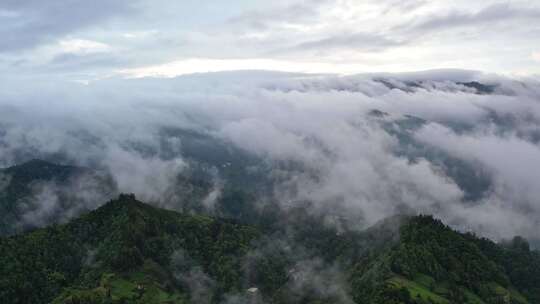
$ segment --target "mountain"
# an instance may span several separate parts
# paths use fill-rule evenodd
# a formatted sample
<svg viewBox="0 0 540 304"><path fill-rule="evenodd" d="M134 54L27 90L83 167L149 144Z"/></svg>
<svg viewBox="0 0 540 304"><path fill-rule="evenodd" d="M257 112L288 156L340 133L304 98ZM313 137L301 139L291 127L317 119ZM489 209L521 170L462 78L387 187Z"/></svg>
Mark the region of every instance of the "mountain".
<svg viewBox="0 0 540 304"><path fill-rule="evenodd" d="M462 234L453 230L431 216L418 216L411 219L401 227L399 243L386 252L379 255L361 267L354 276L353 286L373 286L366 292L359 288L358 298L368 303L372 300L376 303L538 303L540 294L540 251L531 251L526 241L518 237L506 245L498 245L487 239L478 237L472 234Z"/></svg>
<svg viewBox="0 0 540 304"><path fill-rule="evenodd" d="M141 303L172 301L182 303L185 295L181 288L172 283L175 279L174 272L168 266L174 253L183 256L177 268L187 267L192 263L199 265L215 277L217 284L213 287L219 290L238 289L240 274L239 258L246 251L249 241L257 236L257 231L252 228L199 216L189 216L154 208L139 202L133 196L123 195L90 213L65 225L55 226L0 240L2 278L0 284L0 302L5 303L48 303L53 300L57 303L74 303L88 301L95 304L110 298L118 301L137 299ZM145 287L140 296L136 288L139 284Z"/></svg>
<svg viewBox="0 0 540 304"><path fill-rule="evenodd" d="M537 303L540 299L540 252L530 250L526 241L520 238L501 244L469 234L456 232L431 216L401 217L390 218L363 232L348 231L341 233L298 211L293 222L282 229L258 224L247 224L234 220L182 213L156 208L138 201L133 195L122 195L99 208L63 225L55 225L22 234L0 239L0 303L263 303L396 303Z"/></svg>

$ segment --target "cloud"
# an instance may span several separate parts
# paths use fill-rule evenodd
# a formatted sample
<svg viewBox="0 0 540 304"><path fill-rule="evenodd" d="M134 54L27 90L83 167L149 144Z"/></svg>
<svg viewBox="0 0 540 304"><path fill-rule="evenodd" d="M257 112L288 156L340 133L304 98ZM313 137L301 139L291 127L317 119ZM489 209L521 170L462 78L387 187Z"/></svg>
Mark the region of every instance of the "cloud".
<svg viewBox="0 0 540 304"><path fill-rule="evenodd" d="M81 54L87 54L96 53L107 52L111 50L111 46L104 43L99 42L90 40L78 39L69 39L67 40L61 40L59 43L61 48L64 53Z"/></svg>
<svg viewBox="0 0 540 304"><path fill-rule="evenodd" d="M277 52L319 51L345 50L350 49L358 51L373 52L385 50L385 49L402 45L405 43L390 39L380 35L369 33L363 33L340 34L335 34L328 37L316 40L303 42L294 46Z"/></svg>
<svg viewBox="0 0 540 304"><path fill-rule="evenodd" d="M11 176L1 173L0 174L0 193L4 192L4 191L9 185L11 180Z"/></svg>
<svg viewBox="0 0 540 304"><path fill-rule="evenodd" d="M363 65L326 63L314 62L300 62L259 58L241 59L221 59L199 58L194 58L170 62L159 65L125 69L120 69L116 71L117 74L129 77L139 78L146 77L172 77L197 73L201 73L235 71L269 71L299 73L311 73L315 74L328 73L334 73L338 72L348 74L360 70Z"/></svg>
<svg viewBox="0 0 540 304"><path fill-rule="evenodd" d="M489 226L501 221L507 221L510 226L516 226L514 233L527 233L537 227L540 223L536 217L528 218L527 214L540 214L540 206L536 201L540 194L537 182L540 177L535 170L530 170L530 165L540 161L540 146L511 134L502 136L490 132L459 135L448 129L437 125L427 125L415 135L423 141L441 148L450 153L468 161L474 162L490 171L492 176L495 181L489 198L485 201L471 209L468 215L463 212L460 216L472 216L476 218L479 211L484 212L479 225ZM498 235L497 237L510 237L513 235ZM490 224L485 222L489 218ZM468 222L475 223L472 219Z"/></svg>
<svg viewBox="0 0 540 304"><path fill-rule="evenodd" d="M38 181L29 185L31 192L28 196L22 197L16 205L20 213L19 220L16 224L16 228L39 227L43 227L55 223L64 223L81 214L97 208L117 195L116 189L109 182L108 176L103 172L95 171L97 172L88 172L71 176L68 180L63 182L55 181Z"/></svg>
<svg viewBox="0 0 540 304"><path fill-rule="evenodd" d="M316 21L320 13L320 10L323 5L329 2L326 0L302 0L292 4L285 2L288 4L277 6L271 9L264 10L252 10L229 19L228 22L232 24L237 24L248 25L249 28L266 29L275 26L281 26L289 24L299 24Z"/></svg>
<svg viewBox="0 0 540 304"><path fill-rule="evenodd" d="M540 62L540 52L534 52L531 54L531 58L535 61Z"/></svg>
<svg viewBox="0 0 540 304"><path fill-rule="evenodd" d="M537 160L540 140L540 83L532 78L513 79L470 71L443 69L418 73L380 73L353 75L358 72L450 68L484 69L488 71L535 73L531 60L540 61L538 46L540 7L530 1L384 1L324 0L274 1L263 4L238 1L211 4L194 1L98 1L60 0L53 3L36 0L23 1L5 0L0 3L0 81L5 88L0 93L0 166L8 166L36 156L110 171L121 191L134 192L141 198L171 208L184 199L175 188L178 176L197 169L199 159L186 159L183 148L189 147L182 136L171 135L170 130L187 130L238 149L257 160L273 184L273 194L284 207L310 200L315 213L328 214L329 221L349 215L360 228L403 209L434 213L464 229L469 228L497 238L519 233L533 237L540 211L535 200L538 176L528 171ZM211 208L219 196L225 174L212 165L204 164L214 179L203 203ZM36 219L58 209L57 189L50 185L36 192L43 196L43 210L37 210ZM472 202L467 201L473 187L481 188ZM497 224L506 216L512 224L504 227ZM373 108L385 113L373 118ZM513 158L499 151L513 151ZM258 172L251 162L248 170ZM222 158L231 156L220 149Z"/></svg>
<svg viewBox="0 0 540 304"><path fill-rule="evenodd" d="M60 1L47 5L35 0L22 3L9 0L0 4L3 40L0 44L0 57L3 73L32 77L38 72L70 80L86 80L112 76L115 71L138 70L167 66L178 67L175 75L203 72L245 69L252 64L257 69L303 72L348 74L372 71L385 71L394 72L440 68L470 68L496 72L530 74L537 72L522 55L537 47L535 38L538 34L538 6L529 1L504 3L494 0L486 2L448 1L408 1L404 4L391 0L380 1L322 0L273 1L265 4L234 1L223 3L199 3L190 0L179 3L167 1L100 1L89 4L83 1ZM57 44L61 41L72 43L67 53ZM109 48L95 45L90 47L88 42L106 44ZM488 31L486 26L497 27L496 31ZM204 67L194 69L201 60ZM159 75L171 75L169 71Z"/></svg>
<svg viewBox="0 0 540 304"><path fill-rule="evenodd" d="M408 210L434 214L462 229L470 229L495 238L520 234L534 238L538 225L540 209L536 201L539 177L529 170L539 161L540 123L540 84L534 79L512 79L468 71L440 70L418 73L338 76L259 72L212 73L169 78L105 79L82 85L43 79L26 84L20 84L0 93L0 163L6 166L30 157L55 157L65 161L102 169L112 174L121 191L133 192L143 199L165 207L181 209L184 198L176 188L178 176L198 168L208 168L207 174L217 182L198 201L211 207L231 173L223 166L239 157L242 168L262 173L271 189L262 199L277 201L284 210L310 202L310 212L324 216L329 225L343 221L355 229L362 229L385 217ZM189 141L207 135L208 145L196 146L197 140ZM468 191L473 191L480 186L474 201L467 201ZM219 143L244 154L215 149ZM199 165L204 159L217 159L214 164ZM512 225L499 225L504 216ZM184 147L195 151L188 156ZM384 114L373 115L375 108Z"/></svg>
<svg viewBox="0 0 540 304"><path fill-rule="evenodd" d="M130 151L114 145L113 145L106 151L101 165L108 169L109 172L116 182L119 192L136 194L139 199L149 202L157 203L161 201L174 201L174 189L176 186L176 179L182 171L186 168L187 164L179 157L169 160L165 160L155 157L146 157L134 151Z"/></svg>
<svg viewBox="0 0 540 304"><path fill-rule="evenodd" d="M186 287L189 292L191 300L195 303L212 303L214 295L216 283L209 275L204 272L203 268L196 263L185 250L180 249L173 252L170 259L170 266L174 276L178 283L179 283Z"/></svg>
<svg viewBox="0 0 540 304"><path fill-rule="evenodd" d="M435 31L467 26L482 25L492 23L505 23L514 20L525 20L530 19L534 20L540 17L540 10L536 7L529 7L513 5L509 3L496 3L487 6L475 12L459 11L458 10L449 12L444 15L434 15L425 19L412 27L417 30Z"/></svg>
<svg viewBox="0 0 540 304"><path fill-rule="evenodd" d="M0 10L11 16L5 26L0 29L0 33L4 38L0 46L0 53L22 50L35 47L41 44L50 43L72 32L92 26L101 24L114 16L131 12L134 8L132 1L94 1L90 3L86 1L57 1L53 4L35 0L27 1L5 0L0 5Z"/></svg>
<svg viewBox="0 0 540 304"><path fill-rule="evenodd" d="M318 259L313 260L303 260L296 263L289 272L291 279L287 286L291 293L289 296L293 298L312 297L327 299L331 299L336 302L349 304L354 302L346 289L346 278L343 271L336 266L329 266Z"/></svg>
<svg viewBox="0 0 540 304"><path fill-rule="evenodd" d="M429 1L423 0L419 0L405 1L407 2L401 1L390 0L386 1L381 2L386 6L384 10L383 9L383 14L388 14L393 12L404 13L409 13L413 11L417 10L427 5Z"/></svg>

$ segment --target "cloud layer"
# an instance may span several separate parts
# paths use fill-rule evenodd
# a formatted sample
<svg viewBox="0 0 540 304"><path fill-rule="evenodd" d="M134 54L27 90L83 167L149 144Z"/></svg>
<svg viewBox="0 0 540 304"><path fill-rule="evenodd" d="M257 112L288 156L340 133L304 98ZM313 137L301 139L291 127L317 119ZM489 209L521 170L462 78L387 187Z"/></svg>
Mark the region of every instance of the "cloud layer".
<svg viewBox="0 0 540 304"><path fill-rule="evenodd" d="M121 191L133 192L143 199L172 207L178 198L176 189L178 174L203 167L218 185L233 177L248 190L252 190L248 176L256 171L272 184L271 196L285 210L308 201L316 214L323 214L331 225L345 221L355 228L364 228L387 216L405 212L432 213L460 229L469 230L497 239L519 234L536 238L540 215L538 175L534 167L540 160L540 84L532 79L510 79L473 72L453 70L403 74L377 74L343 77L257 72L202 74L169 79L108 79L85 85L73 83L49 85L45 82L32 83L33 91L21 87L0 93L0 163L5 167L32 157L43 157L102 169L111 173ZM219 185L205 201L214 201L220 192Z"/></svg>
<svg viewBox="0 0 540 304"><path fill-rule="evenodd" d="M237 0L224 2L210 1L202 3L195 1L172 2L163 0L103 1L60 0L46 5L41 1L7 1L0 2L0 33L4 38L0 45L0 67L5 73L21 75L48 74L73 80L94 80L128 71L133 75L140 75L141 70L151 71L144 75L179 75L187 73L243 69L255 61L257 69L303 72L349 74L377 71L398 72L442 68L469 68L491 72L524 75L540 74L540 66L534 55L540 48L537 37L540 33L540 6L532 1L520 0L503 1L495 0L476 2L461 0L428 1L418 0L408 1L404 4L399 1L309 0L277 1L259 3Z"/></svg>

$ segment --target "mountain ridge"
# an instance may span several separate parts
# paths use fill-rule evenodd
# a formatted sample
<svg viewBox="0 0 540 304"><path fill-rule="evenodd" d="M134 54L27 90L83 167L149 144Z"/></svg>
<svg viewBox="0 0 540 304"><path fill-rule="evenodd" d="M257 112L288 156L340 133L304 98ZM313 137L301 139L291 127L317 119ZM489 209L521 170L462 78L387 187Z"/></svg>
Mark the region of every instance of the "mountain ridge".
<svg viewBox="0 0 540 304"><path fill-rule="evenodd" d="M517 240L506 247L472 235L458 233L429 215L391 219L386 224L400 223L399 239L390 237L397 230L386 228L384 222L359 236L323 234L316 229L312 234L322 237L317 244L304 234L293 240L308 250L311 266L322 271L313 273L325 280L340 280L328 268L345 274L343 289L348 295L317 290L316 285L300 285L303 276L314 271L301 261L279 253L283 250L279 242L265 242L272 236L257 226L242 224L235 220L185 214L153 207L137 200L134 195L122 194L116 199L64 225L57 225L6 238L0 238L1 267L0 300L6 303L157 303L199 303L204 293L204 302L221 303L233 298L243 303L258 303L263 300L269 303L350 303L500 303L536 303L539 292L535 286L540 274L534 267L540 266L540 254L529 249L524 240ZM373 243L384 231L392 231L380 247ZM524 264L531 268L523 273L512 273L513 266ZM317 262L319 254L338 244L340 249L327 252L327 257ZM206 282L202 293L192 286L193 282ZM373 248L367 251L346 249L356 246ZM247 270L246 261L256 266ZM268 245L277 246L277 251L268 249ZM515 264L505 265L508 259Z"/></svg>

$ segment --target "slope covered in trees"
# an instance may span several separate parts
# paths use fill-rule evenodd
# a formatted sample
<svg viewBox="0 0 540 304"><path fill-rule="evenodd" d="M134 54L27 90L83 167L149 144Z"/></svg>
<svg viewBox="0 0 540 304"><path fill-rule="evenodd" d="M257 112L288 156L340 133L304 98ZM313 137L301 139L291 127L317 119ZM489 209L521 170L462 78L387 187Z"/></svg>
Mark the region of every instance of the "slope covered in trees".
<svg viewBox="0 0 540 304"><path fill-rule="evenodd" d="M137 201L133 195L121 195L119 198L65 225L57 225L23 234L0 239L0 303L227 303L348 303L537 303L540 292L540 253L530 250L525 240L517 238L507 244L499 245L473 235L458 233L430 216L400 217L387 220L366 231L338 233L298 210L293 222L283 229L204 216L183 214L156 208Z"/></svg>
<svg viewBox="0 0 540 304"><path fill-rule="evenodd" d="M191 260L217 279L216 289L226 291L238 289L240 285L240 271L239 258L245 251L250 240L257 236L257 232L252 228L200 216L184 216L173 212L157 209L136 201L133 196L122 195L118 200L109 202L101 208L65 225L56 226L9 238L2 239L0 244L1 264L0 300L4 303L48 303L58 297L57 301L76 302L80 299L104 300L109 298L120 301L136 298L135 290L127 290L136 279L138 286L148 282L140 288L144 291L137 299L144 302L145 297L164 297L168 295L181 298L181 288L168 283L174 280L174 273L164 268L168 266L176 250L181 250Z"/></svg>
<svg viewBox="0 0 540 304"><path fill-rule="evenodd" d="M441 221L429 216L418 216L411 219L400 229L400 242L390 250L367 264L367 269L360 269L355 275L360 286L363 284L377 287L366 293L362 291L357 294L359 300L369 302L371 298L382 303L537 303L539 294L537 286L540 286L540 253L529 249L524 240L518 238L513 241L519 240L523 242L519 248L498 245L487 239L479 238L471 234L461 234L444 225ZM378 274L378 280L373 280L372 273Z"/></svg>

